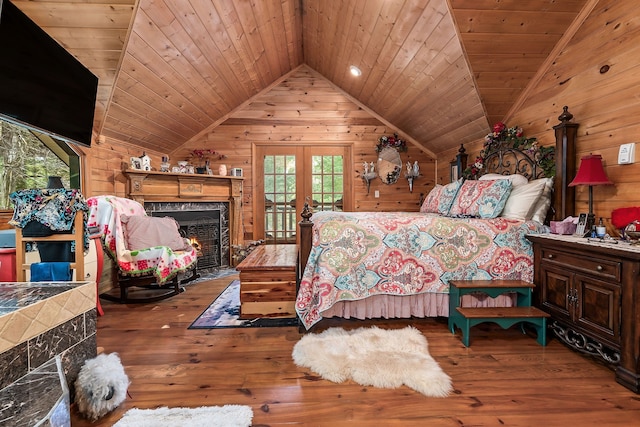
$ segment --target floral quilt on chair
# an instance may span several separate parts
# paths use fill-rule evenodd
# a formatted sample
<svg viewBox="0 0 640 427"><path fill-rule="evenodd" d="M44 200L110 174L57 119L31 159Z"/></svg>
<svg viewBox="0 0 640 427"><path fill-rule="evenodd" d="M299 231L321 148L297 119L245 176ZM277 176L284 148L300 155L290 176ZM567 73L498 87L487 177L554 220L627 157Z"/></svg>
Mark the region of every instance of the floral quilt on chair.
<svg viewBox="0 0 640 427"><path fill-rule="evenodd" d="M192 246L183 251L175 251L167 246L157 246L145 249L131 251L127 249L123 227L120 219L122 215L136 215L147 216L142 205L134 200L112 196L97 196L88 199L89 213L88 226L98 226L103 236L104 245L117 264L121 273L130 276L139 276L153 274L157 280L158 285L164 283L180 272L184 272L193 266L197 260L197 252Z"/></svg>

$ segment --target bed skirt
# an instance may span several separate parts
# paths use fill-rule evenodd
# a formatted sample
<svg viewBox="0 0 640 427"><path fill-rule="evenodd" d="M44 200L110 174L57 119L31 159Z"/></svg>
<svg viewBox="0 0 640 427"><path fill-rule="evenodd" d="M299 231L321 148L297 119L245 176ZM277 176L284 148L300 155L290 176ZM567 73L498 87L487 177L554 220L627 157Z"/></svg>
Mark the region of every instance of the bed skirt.
<svg viewBox="0 0 640 427"><path fill-rule="evenodd" d="M330 308L322 312L322 318L338 317L348 319L352 318L361 319L385 318L385 319L419 317L449 317L449 293L423 293L423 294L399 296L395 295L375 295L362 300L350 301L339 301ZM484 294L463 295L461 306L470 307L509 307L515 305L516 294L512 293L492 298Z"/></svg>

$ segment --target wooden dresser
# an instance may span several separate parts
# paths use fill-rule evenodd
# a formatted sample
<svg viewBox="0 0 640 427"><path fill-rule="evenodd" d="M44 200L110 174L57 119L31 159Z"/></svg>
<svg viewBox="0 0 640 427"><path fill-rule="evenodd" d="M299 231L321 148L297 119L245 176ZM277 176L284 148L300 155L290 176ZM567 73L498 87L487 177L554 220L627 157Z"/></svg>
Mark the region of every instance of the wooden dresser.
<svg viewBox="0 0 640 427"><path fill-rule="evenodd" d="M578 351L598 357L615 367L616 381L637 393L640 392L640 247L625 242L613 243L603 243L597 239L552 235L531 235L527 238L533 242L535 262L534 280L538 290L534 304L551 315L550 326L556 336L566 344Z"/></svg>

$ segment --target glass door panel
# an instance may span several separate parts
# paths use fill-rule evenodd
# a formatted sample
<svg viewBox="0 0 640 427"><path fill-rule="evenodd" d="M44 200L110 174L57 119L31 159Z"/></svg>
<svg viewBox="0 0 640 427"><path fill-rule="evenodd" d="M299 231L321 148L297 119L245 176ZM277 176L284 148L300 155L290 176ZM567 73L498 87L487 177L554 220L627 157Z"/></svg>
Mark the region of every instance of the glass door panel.
<svg viewBox="0 0 640 427"><path fill-rule="evenodd" d="M312 155L311 160L312 167L311 174L311 191L314 210L327 211L343 211L343 206L344 179L343 170L344 157L339 155L330 155L326 156L320 155Z"/></svg>
<svg viewBox="0 0 640 427"><path fill-rule="evenodd" d="M296 197L296 155L266 155L263 157L264 165L264 232L265 240L269 243L296 243L296 223L295 219Z"/></svg>
<svg viewBox="0 0 640 427"><path fill-rule="evenodd" d="M350 210L352 194L345 198L345 183L350 177L350 171L344 169L345 161L351 153L348 146L299 146L257 145L255 149L256 157L256 171L262 171L262 176L256 175L254 182L255 193L254 214L254 238L263 238L268 243L297 243L297 224L300 219L299 215L307 197L314 211L327 210Z"/></svg>

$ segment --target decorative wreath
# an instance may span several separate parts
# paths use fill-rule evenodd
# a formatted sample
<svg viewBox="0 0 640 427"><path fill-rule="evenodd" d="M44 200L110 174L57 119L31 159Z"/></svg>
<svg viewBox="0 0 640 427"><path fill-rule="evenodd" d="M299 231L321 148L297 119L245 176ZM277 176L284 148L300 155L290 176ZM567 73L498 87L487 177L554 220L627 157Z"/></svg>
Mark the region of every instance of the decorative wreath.
<svg viewBox="0 0 640 427"><path fill-rule="evenodd" d="M375 150L379 153L385 148L390 147L394 148L401 152L407 151L407 145L405 140L399 138L398 134L394 134L390 136L381 136L378 141L378 143Z"/></svg>

